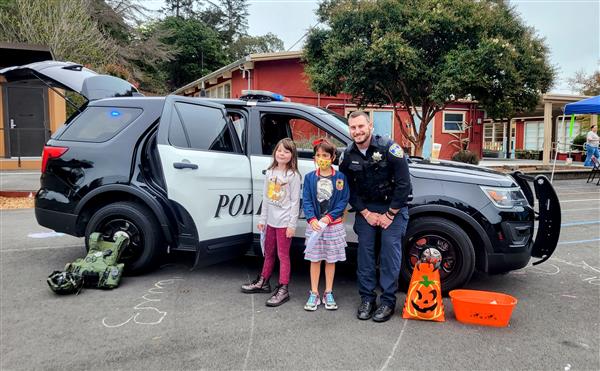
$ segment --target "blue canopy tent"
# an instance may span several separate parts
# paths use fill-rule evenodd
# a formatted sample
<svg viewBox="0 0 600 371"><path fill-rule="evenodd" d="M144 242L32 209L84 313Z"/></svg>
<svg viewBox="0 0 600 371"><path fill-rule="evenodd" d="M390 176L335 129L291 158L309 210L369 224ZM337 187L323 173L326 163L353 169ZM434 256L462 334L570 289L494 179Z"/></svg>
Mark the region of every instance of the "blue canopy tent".
<svg viewBox="0 0 600 371"><path fill-rule="evenodd" d="M564 110L565 115L578 114L600 114L600 96L596 96L594 97L588 98L577 102L566 104Z"/></svg>
<svg viewBox="0 0 600 371"><path fill-rule="evenodd" d="M572 135L573 125L574 120L576 114L600 114L600 96L594 96L596 97L587 98L580 101L566 104L564 108L564 113L562 121L564 126L565 115L571 115L570 135ZM551 178L552 183L555 168L556 164L556 156L558 152L556 150Z"/></svg>

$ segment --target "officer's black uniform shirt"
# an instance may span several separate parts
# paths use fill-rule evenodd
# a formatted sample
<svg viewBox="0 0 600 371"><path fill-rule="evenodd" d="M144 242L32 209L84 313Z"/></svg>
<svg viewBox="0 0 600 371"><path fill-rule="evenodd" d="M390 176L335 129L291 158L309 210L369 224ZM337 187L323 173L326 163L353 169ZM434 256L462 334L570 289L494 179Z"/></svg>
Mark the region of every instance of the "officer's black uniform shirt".
<svg viewBox="0 0 600 371"><path fill-rule="evenodd" d="M341 172L345 174L348 180L350 191L349 204L358 212L364 210L368 205L375 211L382 212L389 208L398 209L406 205L411 189L408 163L400 146L389 138L374 135L364 156L354 142L344 151L342 160L339 168Z"/></svg>

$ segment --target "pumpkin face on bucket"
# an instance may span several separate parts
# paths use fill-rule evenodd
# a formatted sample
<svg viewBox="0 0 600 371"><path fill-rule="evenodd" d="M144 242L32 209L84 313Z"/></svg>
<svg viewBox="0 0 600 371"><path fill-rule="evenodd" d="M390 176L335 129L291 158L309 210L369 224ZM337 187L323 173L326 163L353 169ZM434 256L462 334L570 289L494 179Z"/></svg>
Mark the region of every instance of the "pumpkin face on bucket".
<svg viewBox="0 0 600 371"><path fill-rule="evenodd" d="M425 263L420 263L415 267L407 293L403 314L403 318L409 318L425 320L444 321L444 311L441 293L441 289L439 273L433 264Z"/></svg>

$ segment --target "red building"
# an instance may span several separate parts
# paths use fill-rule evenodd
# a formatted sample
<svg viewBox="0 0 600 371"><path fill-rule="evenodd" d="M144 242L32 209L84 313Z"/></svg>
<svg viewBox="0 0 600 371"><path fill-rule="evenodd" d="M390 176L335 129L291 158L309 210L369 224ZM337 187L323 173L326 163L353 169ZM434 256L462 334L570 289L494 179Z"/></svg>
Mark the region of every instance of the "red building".
<svg viewBox="0 0 600 371"><path fill-rule="evenodd" d="M175 94L190 96L201 96L202 90L207 97L230 98L238 98L244 89L266 90L281 94L295 102L327 108L345 117L358 108L351 102L350 96L343 94L334 97L320 95L310 89L301 59L302 51L256 54L252 54L198 79L176 90ZM447 107L444 111L437 113L428 126L423 156L428 157L431 152L431 143L442 143L440 158L449 159L459 149L450 143L458 138L469 138L469 149L482 157L482 148L484 112L477 108L477 103L473 101L460 101ZM393 137L395 141L406 147L411 147L410 142L403 137L391 107L372 106L366 108L374 122L375 132ZM399 120L408 127L409 117L408 111L401 111ZM468 123L472 128L465 130L463 123Z"/></svg>

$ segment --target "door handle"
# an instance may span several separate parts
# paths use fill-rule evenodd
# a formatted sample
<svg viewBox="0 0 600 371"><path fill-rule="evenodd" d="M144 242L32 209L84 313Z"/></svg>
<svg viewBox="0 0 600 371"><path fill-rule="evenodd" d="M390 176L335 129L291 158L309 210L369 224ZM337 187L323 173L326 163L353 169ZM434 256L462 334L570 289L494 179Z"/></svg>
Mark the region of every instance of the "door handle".
<svg viewBox="0 0 600 371"><path fill-rule="evenodd" d="M12 129L16 128L16 124L14 123L14 119L11 118L10 121L10 128Z"/></svg>
<svg viewBox="0 0 600 371"><path fill-rule="evenodd" d="M174 168L179 169L183 169L187 168L192 169L198 169L198 165L196 164L181 162L176 162L174 163L173 164Z"/></svg>

